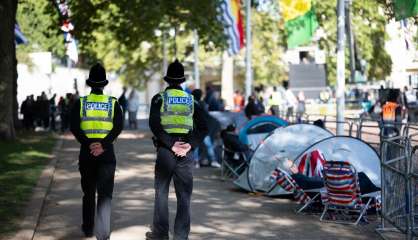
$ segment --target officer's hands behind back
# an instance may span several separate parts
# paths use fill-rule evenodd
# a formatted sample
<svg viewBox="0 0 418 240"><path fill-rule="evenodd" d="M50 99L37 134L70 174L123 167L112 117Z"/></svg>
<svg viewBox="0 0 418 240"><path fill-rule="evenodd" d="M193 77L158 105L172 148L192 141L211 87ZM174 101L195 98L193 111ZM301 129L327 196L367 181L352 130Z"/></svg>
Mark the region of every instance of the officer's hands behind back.
<svg viewBox="0 0 418 240"><path fill-rule="evenodd" d="M176 142L175 142L171 149L174 153L176 156L181 157L185 157L187 154L191 149L191 145L188 143L178 141Z"/></svg>
<svg viewBox="0 0 418 240"><path fill-rule="evenodd" d="M90 152L92 155L96 157L100 155L104 152L104 150L100 142L93 142L95 143L91 143L89 147L91 151Z"/></svg>

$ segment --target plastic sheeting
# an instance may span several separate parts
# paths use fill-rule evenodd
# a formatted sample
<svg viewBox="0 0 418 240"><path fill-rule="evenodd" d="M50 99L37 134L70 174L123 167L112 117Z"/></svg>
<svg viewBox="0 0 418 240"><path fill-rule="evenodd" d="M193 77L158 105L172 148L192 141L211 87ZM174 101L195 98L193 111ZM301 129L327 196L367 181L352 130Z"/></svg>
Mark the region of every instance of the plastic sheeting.
<svg viewBox="0 0 418 240"><path fill-rule="evenodd" d="M275 168L279 167L284 170L288 170L284 163L287 158L293 161L308 148L315 143L334 135L327 130L313 125L305 124L297 124L277 129L259 145L251 160L249 168L245 171L241 175L235 182L240 187L249 191L258 191L271 193L271 195L286 194L284 190L278 188L276 192L271 189L275 186L275 183L271 182L270 177Z"/></svg>

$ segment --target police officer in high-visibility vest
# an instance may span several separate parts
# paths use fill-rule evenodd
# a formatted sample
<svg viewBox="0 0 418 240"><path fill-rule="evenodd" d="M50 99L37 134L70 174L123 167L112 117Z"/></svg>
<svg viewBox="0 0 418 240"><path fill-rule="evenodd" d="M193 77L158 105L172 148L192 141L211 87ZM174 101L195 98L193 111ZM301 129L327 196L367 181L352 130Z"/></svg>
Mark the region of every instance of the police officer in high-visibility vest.
<svg viewBox="0 0 418 240"><path fill-rule="evenodd" d="M81 187L83 192L82 205L82 223L81 227L83 232L86 237L91 237L95 233L97 240L105 240L110 238L110 226L111 202L113 191L116 160L113 144L118 136L122 131L123 125L122 111L117 101L114 97L108 96L103 94L103 89L108 83L104 67L100 64L95 64L90 70L89 77L86 82L92 89L88 96L82 97L75 103L71 113L71 131L81 144L79 158L79 169L81 176ZM96 198L96 190L98 195L97 204L96 220L95 221Z"/></svg>
<svg viewBox="0 0 418 240"><path fill-rule="evenodd" d="M386 138L389 137L393 137L398 135L401 127L402 115L402 107L398 104L399 92L398 92L394 89L390 89L387 96L387 100L383 106L382 107L382 137Z"/></svg>
<svg viewBox="0 0 418 240"><path fill-rule="evenodd" d="M155 198L153 222L150 232L146 233L146 240L161 240L168 239L169 234L168 197L170 182L173 179L177 200L177 210L174 227L174 240L187 240L190 230L190 204L193 185L193 153L191 150L198 146L203 140L208 131L203 109L194 100L192 95L184 91L180 85L185 81L183 65L177 60L168 66L167 75L163 78L169 85L164 91L155 95L152 100L150 110L149 125L151 130L154 135L154 142L157 148L157 157L155 167Z"/></svg>

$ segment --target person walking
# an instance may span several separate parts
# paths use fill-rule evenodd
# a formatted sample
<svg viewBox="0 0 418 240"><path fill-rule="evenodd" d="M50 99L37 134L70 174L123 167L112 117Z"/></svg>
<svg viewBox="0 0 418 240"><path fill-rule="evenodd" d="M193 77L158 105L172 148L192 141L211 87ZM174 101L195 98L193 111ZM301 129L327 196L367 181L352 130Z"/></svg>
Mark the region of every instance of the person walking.
<svg viewBox="0 0 418 240"><path fill-rule="evenodd" d="M125 95L127 90L127 88L125 87L123 87L123 91L121 95L118 99L118 102L122 109L123 113L123 121L125 121L126 117L126 113L128 109L128 101Z"/></svg>
<svg viewBox="0 0 418 240"><path fill-rule="evenodd" d="M60 129L61 127L61 132L63 133L67 130L68 124L68 116L67 118L68 112L68 106L67 101L64 97L60 97L59 101L58 102L58 110L60 117L61 122Z"/></svg>
<svg viewBox="0 0 418 240"><path fill-rule="evenodd" d="M169 227L168 195L170 182L173 178L177 201L177 211L174 226L174 240L187 240L190 230L190 204L193 185L193 177L192 173L193 167L193 149L199 146L207 134L208 130L203 110L200 107L194 100L193 96L184 91L179 85L185 81L183 65L176 59L168 68L167 73L164 79L169 85L164 91L155 95L152 99L149 120L149 125L151 130L154 135L154 140L157 150L157 156L155 166L155 197L153 223L150 231L146 233L146 240L163 240L168 239Z"/></svg>
<svg viewBox="0 0 418 240"><path fill-rule="evenodd" d="M81 187L83 192L82 205L82 230L86 237L92 237L94 232L97 240L107 240L110 238L111 202L113 192L116 161L113 144L123 128L122 110L115 97L108 96L103 94L103 89L108 83L105 70L101 64L97 63L90 70L89 77L86 82L92 89L90 94L81 98L75 102L71 112L70 125L71 132L81 144L79 158L79 169L81 177ZM96 201L96 190L98 194L96 220L94 219L95 215Z"/></svg>
<svg viewBox="0 0 418 240"><path fill-rule="evenodd" d="M296 122L298 123L302 123L302 119L305 113L306 109L305 96L303 91L300 91L298 94L297 99L296 116Z"/></svg>
<svg viewBox="0 0 418 240"><path fill-rule="evenodd" d="M49 99L50 115L50 128L52 131L56 131L56 122L55 117L56 119L56 113L57 109L55 100L56 98L56 94L55 94Z"/></svg>
<svg viewBox="0 0 418 240"><path fill-rule="evenodd" d="M203 165L211 164L209 166L216 168L220 168L221 166L216 156L215 147L213 143L216 135L221 130L221 126L219 122L215 118L211 116L207 110L206 104L202 99L202 91L199 89L194 89L191 94L193 95L195 101L199 104L200 108L204 110L205 116L206 121L208 129L208 134L204 138L203 142L205 147L207 157L208 161L202 161ZM199 153L204 149L197 147L194 152L194 156L195 168L200 168L200 157Z"/></svg>
<svg viewBox="0 0 418 240"><path fill-rule="evenodd" d="M50 102L45 92L42 92L41 96L40 109L40 116L42 124L42 126L46 131L49 127L50 119Z"/></svg>
<svg viewBox="0 0 418 240"><path fill-rule="evenodd" d="M127 103L128 103L128 109L127 107L128 112L129 126L131 129L137 129L137 113L139 106L139 98L135 90L133 89L132 89L129 95Z"/></svg>
<svg viewBox="0 0 418 240"><path fill-rule="evenodd" d="M280 107L282 104L282 99L281 94L275 85L273 88L273 92L272 92L269 100L269 104L271 111L275 116L280 117Z"/></svg>
<svg viewBox="0 0 418 240"><path fill-rule="evenodd" d="M285 81L283 84L284 90L285 88L285 92L286 110L287 108L286 115L286 120L291 121L293 118L294 111L296 107L298 102L292 91L289 88L288 81Z"/></svg>
<svg viewBox="0 0 418 240"><path fill-rule="evenodd" d="M31 130L32 128L33 122L31 125L30 114L31 108L33 107L31 101L30 96L26 96L28 97L22 102L20 109L20 112L23 116L23 124L26 130Z"/></svg>

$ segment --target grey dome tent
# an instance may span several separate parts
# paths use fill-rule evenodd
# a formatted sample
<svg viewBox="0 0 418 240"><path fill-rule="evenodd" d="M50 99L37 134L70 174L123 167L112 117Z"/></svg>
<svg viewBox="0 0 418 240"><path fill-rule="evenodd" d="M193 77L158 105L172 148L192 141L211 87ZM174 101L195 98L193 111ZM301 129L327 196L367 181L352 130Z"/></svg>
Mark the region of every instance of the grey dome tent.
<svg viewBox="0 0 418 240"><path fill-rule="evenodd" d="M296 124L281 128L278 128L259 145L252 158L249 166L234 183L245 190L254 192L256 191L265 192L269 195L276 195L287 194L288 192L279 187L274 187L275 183L270 182L269 178L274 170L278 167L285 169L284 160L289 159L293 161L302 153L313 144L334 135L328 130L313 125L305 124Z"/></svg>
<svg viewBox="0 0 418 240"><path fill-rule="evenodd" d="M364 172L374 185L381 188L381 171L380 158L376 150L367 143L359 139L347 136L334 136L336 137L331 137L318 142L310 147L303 153L299 157L295 159L294 164L298 166L301 160L301 157L306 153L312 152L314 150L320 150L326 161L347 161L355 168L357 172Z"/></svg>

